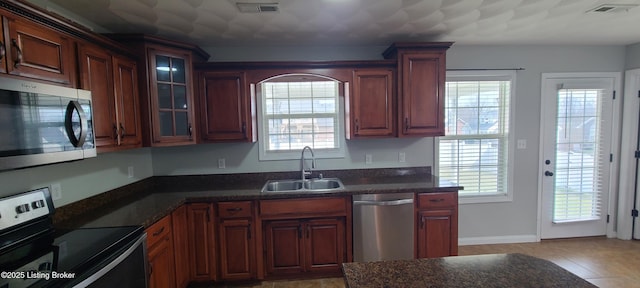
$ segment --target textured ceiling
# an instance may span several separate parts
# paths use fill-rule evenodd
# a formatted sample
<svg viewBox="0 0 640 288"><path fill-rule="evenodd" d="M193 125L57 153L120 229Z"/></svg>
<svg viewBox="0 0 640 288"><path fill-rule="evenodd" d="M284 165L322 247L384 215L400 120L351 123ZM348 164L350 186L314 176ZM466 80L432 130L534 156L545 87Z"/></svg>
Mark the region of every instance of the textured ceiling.
<svg viewBox="0 0 640 288"><path fill-rule="evenodd" d="M204 46L270 45L386 45L395 41L454 41L458 44L567 44L626 45L640 42L640 6L615 13L585 13L602 4L640 4L640 0L382 0L239 0L243 2L277 2L280 11L268 13L240 13L233 0L30 0L53 10L63 8L92 22L112 32L120 33L141 32L192 42Z"/></svg>

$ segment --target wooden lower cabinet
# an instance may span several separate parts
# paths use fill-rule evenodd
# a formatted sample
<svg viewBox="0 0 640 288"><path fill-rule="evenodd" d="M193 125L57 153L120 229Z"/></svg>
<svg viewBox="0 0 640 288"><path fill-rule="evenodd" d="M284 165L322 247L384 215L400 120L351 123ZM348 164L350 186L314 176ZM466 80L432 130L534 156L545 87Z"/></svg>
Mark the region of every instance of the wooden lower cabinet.
<svg viewBox="0 0 640 288"><path fill-rule="evenodd" d="M417 196L418 202L417 206L415 223L417 232L415 252L417 258L427 258L451 256L456 256L458 253L458 201L457 192L444 192L442 193L424 193Z"/></svg>
<svg viewBox="0 0 640 288"><path fill-rule="evenodd" d="M214 232L214 205L210 203L192 203L187 205L187 212L189 251L189 260L190 280L198 282L208 281L212 281L216 280L216 253L215 255L216 240Z"/></svg>
<svg viewBox="0 0 640 288"><path fill-rule="evenodd" d="M346 261L346 243L345 218L327 218L295 220L283 220L267 221L264 225L264 244L267 276L300 275L300 273L337 275L341 272L340 264Z"/></svg>
<svg viewBox="0 0 640 288"><path fill-rule="evenodd" d="M220 257L219 261L220 265L220 276L221 280L245 280L255 278L256 273L255 252L255 241L253 229L253 221L250 219L228 219L226 220L221 220L219 226L219 233Z"/></svg>
<svg viewBox="0 0 640 288"><path fill-rule="evenodd" d="M149 277L149 288L159 287L163 288L170 287L175 287L175 269L173 239L171 227L171 216L168 215L146 229L147 237Z"/></svg>
<svg viewBox="0 0 640 288"><path fill-rule="evenodd" d="M188 234L187 207L183 205L172 212L171 216L172 218L172 227L174 250L175 272L176 288L184 288L188 286L190 278L189 263L189 243Z"/></svg>

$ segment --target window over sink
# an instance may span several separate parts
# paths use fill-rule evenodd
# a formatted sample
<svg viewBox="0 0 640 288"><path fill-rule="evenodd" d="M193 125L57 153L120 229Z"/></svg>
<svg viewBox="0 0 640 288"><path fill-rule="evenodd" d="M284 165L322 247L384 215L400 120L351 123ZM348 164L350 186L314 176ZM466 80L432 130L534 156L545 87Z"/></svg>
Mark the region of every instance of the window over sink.
<svg viewBox="0 0 640 288"><path fill-rule="evenodd" d="M308 146L313 148L316 158L337 158L344 157L344 135L340 131L344 124L341 115L342 105L340 96L345 87L342 83L333 79L315 75L301 74L290 74L269 79L256 85L256 92L258 100L258 118L260 155L259 160L272 160L299 159L303 147Z"/></svg>

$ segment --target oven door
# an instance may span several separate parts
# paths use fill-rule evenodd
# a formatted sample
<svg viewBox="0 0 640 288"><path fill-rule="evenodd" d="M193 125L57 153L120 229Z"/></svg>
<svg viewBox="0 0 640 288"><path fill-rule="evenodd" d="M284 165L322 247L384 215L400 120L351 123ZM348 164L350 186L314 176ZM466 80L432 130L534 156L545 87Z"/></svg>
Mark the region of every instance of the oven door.
<svg viewBox="0 0 640 288"><path fill-rule="evenodd" d="M146 233L125 246L104 261L97 271L84 275L77 275L80 282L70 287L84 287L99 288L103 287L108 288L147 287L148 283L147 274L148 268L146 246Z"/></svg>

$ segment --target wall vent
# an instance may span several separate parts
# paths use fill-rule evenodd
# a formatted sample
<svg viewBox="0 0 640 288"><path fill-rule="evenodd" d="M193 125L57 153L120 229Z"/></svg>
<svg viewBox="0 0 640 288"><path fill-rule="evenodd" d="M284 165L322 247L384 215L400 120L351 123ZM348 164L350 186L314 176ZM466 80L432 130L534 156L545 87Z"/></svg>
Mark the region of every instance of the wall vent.
<svg viewBox="0 0 640 288"><path fill-rule="evenodd" d="M279 10L278 3L249 3L237 2L236 5L241 13L257 13L274 12L278 12Z"/></svg>
<svg viewBox="0 0 640 288"><path fill-rule="evenodd" d="M585 12L588 13L612 13L627 12L631 9L636 7L640 5L637 4L603 4L587 11Z"/></svg>

